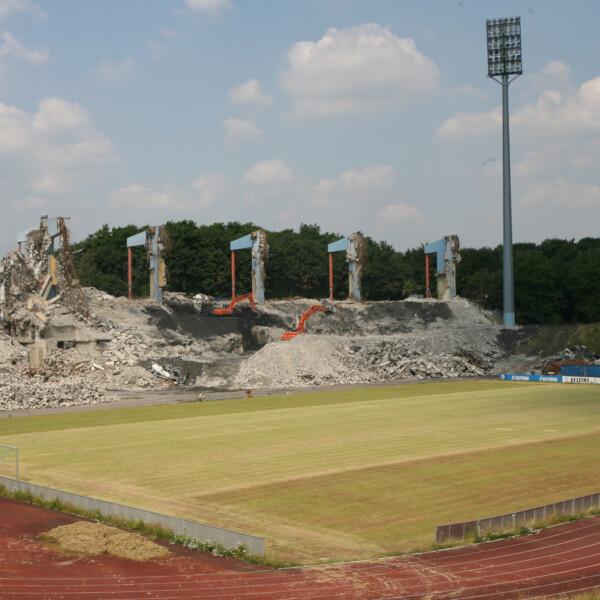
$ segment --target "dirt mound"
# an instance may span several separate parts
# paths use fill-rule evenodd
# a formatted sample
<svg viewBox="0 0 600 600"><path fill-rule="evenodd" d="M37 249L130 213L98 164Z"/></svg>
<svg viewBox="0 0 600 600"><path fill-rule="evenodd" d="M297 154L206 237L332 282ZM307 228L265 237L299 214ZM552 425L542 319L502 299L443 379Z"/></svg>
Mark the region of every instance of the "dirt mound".
<svg viewBox="0 0 600 600"><path fill-rule="evenodd" d="M171 553L165 548L147 539L140 534L127 532L101 523L81 521L61 526L39 535L41 539L56 544L63 552L93 555L109 554L124 558L141 561L145 561L167 556Z"/></svg>

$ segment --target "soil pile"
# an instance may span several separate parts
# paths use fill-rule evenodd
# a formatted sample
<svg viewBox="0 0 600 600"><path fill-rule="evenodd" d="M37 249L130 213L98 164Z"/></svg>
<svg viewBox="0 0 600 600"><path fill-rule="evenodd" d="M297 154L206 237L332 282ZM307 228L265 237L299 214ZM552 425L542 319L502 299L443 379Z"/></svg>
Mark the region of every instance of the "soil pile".
<svg viewBox="0 0 600 600"><path fill-rule="evenodd" d="M98 555L109 554L120 557L140 561L145 561L164 557L170 554L169 550L147 539L140 534L128 532L97 522L80 521L67 525L60 526L38 536L42 539L57 545L63 552L90 555Z"/></svg>

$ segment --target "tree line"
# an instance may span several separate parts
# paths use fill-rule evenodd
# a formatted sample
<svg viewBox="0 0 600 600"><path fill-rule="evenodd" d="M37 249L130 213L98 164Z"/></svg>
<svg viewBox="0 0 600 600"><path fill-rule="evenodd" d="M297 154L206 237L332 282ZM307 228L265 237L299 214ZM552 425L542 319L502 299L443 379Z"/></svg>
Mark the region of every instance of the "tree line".
<svg viewBox="0 0 600 600"><path fill-rule="evenodd" d="M540 244L522 243L514 245L515 318L519 324L550 324L600 321L600 279L597 274L600 263L600 238L583 238L577 242L573 240L547 239ZM229 298L231 294L231 270L229 242L261 228L255 224L234 222L199 225L189 219L175 222L169 221L164 226L171 238L171 253L166 259L168 282L167 290L186 293L189 297L201 292L219 298ZM317 224L302 224L298 230L266 231L270 250L266 266L266 297L279 299L295 297L324 298L329 296L329 279L327 245L343 236L335 233L322 232ZM425 293L425 268L424 245L401 252L386 242L365 237L368 257L362 276L362 295L365 300L398 300ZM148 228L131 225L112 228L106 225L72 247L76 267L82 286L93 286L119 297L128 294L126 238ZM502 309L502 246L494 248L461 248L462 259L457 268L457 290L459 295L475 302L486 309ZM147 296L149 292L148 266L145 248L137 247L133 249L133 287L135 296ZM251 250L236 251L236 290L240 294L251 290ZM334 253L334 297L342 300L348 294L348 271L343 252ZM435 295L435 260L431 260L431 290Z"/></svg>

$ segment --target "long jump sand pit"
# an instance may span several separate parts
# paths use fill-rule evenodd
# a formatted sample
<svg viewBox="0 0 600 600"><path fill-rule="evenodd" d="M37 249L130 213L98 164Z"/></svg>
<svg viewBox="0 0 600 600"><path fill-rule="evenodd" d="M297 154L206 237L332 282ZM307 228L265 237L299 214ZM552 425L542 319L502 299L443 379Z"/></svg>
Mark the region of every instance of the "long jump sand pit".
<svg viewBox="0 0 600 600"><path fill-rule="evenodd" d="M165 600L191 598L233 600L366 599L399 599L423 600L467 598L473 600L538 598L587 590L600 586L600 516L545 530L537 535L411 556L333 565L276 570L196 552L174 545L169 556L143 561L132 560L109 555L69 557L49 547L37 537L42 531L82 520L73 516L0 497L0 599L38 600L111 599L134 599Z"/></svg>
<svg viewBox="0 0 600 600"><path fill-rule="evenodd" d="M170 554L168 549L146 538L140 534L126 531L98 522L78 521L70 524L62 525L40 534L39 539L47 542L66 554L80 554L97 556L106 554L134 560L143 561L165 557Z"/></svg>

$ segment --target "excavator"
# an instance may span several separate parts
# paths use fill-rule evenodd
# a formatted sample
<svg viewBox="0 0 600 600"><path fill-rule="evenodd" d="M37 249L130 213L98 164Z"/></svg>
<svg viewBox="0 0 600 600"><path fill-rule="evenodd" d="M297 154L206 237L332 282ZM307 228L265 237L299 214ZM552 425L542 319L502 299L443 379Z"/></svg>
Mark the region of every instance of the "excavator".
<svg viewBox="0 0 600 600"><path fill-rule="evenodd" d="M255 308L255 304L252 292L247 294L241 295L232 299L228 307L224 308L215 309L212 314L219 315L228 315L232 314L234 308L237 303L247 299L250 301L251 307L254 312Z"/></svg>
<svg viewBox="0 0 600 600"><path fill-rule="evenodd" d="M297 327L293 330L288 332L284 332L281 339L285 341L289 340L295 337L300 334L304 334L306 330L305 323L311 316L317 312L321 312L329 314L333 312L332 308L321 305L312 305L301 317Z"/></svg>

